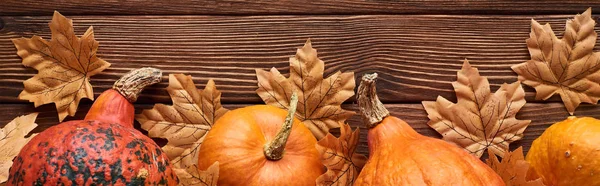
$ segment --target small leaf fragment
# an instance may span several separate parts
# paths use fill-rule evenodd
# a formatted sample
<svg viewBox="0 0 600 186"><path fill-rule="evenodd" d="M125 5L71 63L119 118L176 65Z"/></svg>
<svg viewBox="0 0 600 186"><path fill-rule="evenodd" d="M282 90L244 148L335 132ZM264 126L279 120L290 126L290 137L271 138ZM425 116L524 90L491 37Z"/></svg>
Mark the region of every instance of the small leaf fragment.
<svg viewBox="0 0 600 186"><path fill-rule="evenodd" d="M292 92L297 92L299 99L296 115L311 131L316 138L320 139L326 135L331 128L336 128L340 127L338 123L342 123L351 116L354 115L354 112L342 109L341 104L354 95L355 82L353 72L342 73L339 71L327 78L323 78L324 68L324 62L317 57L317 52L312 46L309 39L304 46L298 50L295 56L290 57L290 77L286 78L277 69L273 68L268 72L260 69L256 69L257 78L259 87L256 91L266 104L276 106L286 110L289 105L290 97Z"/></svg>
<svg viewBox="0 0 600 186"><path fill-rule="evenodd" d="M186 168L175 168L174 171L178 175L179 179L179 186L216 186L218 181L219 175L219 162L215 162L205 171L199 171L197 166L193 165Z"/></svg>
<svg viewBox="0 0 600 186"><path fill-rule="evenodd" d="M141 124L142 129L147 130L150 137L156 137L168 139L168 143L162 147L163 151L167 154L175 168L186 170L190 170L189 166L195 166L197 162L199 149L205 136L216 120L228 111L228 109L223 108L220 102L221 92L217 89L213 80L209 80L204 90L198 90L192 80L192 77L181 74L169 74L169 85L167 89L173 102L172 106L161 104L155 104L153 108L145 110L140 114L136 116L136 120ZM186 176L179 174L177 176ZM183 173L180 169L179 173Z"/></svg>
<svg viewBox="0 0 600 186"><path fill-rule="evenodd" d="M316 147L321 155L321 159L323 163L327 168L327 172L317 178L317 185L328 185L349 186L353 185L355 180L365 163L367 158L364 155L354 154L359 140L359 129L352 131L348 124L342 124L340 130L340 136L338 139L329 133L317 143Z"/></svg>
<svg viewBox="0 0 600 186"><path fill-rule="evenodd" d="M509 143L521 139L525 129L529 124L531 120L519 120L515 118L518 111L523 107L526 102L524 98L525 93L519 82L515 82L511 84L504 84L492 95L487 78L481 76L476 68L472 67L466 59L461 69L457 74L457 81L452 83L458 100L455 104L440 96L434 101L423 101L422 103L428 114L429 121L428 125L437 131L442 135L444 140L455 143L464 148L476 157L480 157L487 148L491 149L494 153L502 155L508 150Z"/></svg>
<svg viewBox="0 0 600 186"><path fill-rule="evenodd" d="M22 38L12 40L17 49L17 53L22 59L22 65L37 69L39 73L24 82L24 90L19 94L19 99L28 100L35 103L35 107L54 102L58 112L60 122L68 115L74 116L81 98L87 98L94 100L93 88L89 82L90 77L99 73L110 66L109 63L97 57L98 42L94 38L93 28L91 26L79 39L74 33L72 20L67 18L55 11L53 18L49 25L52 33L51 41L47 41L38 36L34 36L30 39Z"/></svg>
<svg viewBox="0 0 600 186"><path fill-rule="evenodd" d="M24 137L35 128L38 126L35 122L38 113L33 113L28 115L20 116L14 119L4 127L5 128L0 129L0 183L4 183L8 180L9 170L13 163L13 159L18 155L23 146L29 142L36 134L32 134L30 137L26 138Z"/></svg>
<svg viewBox="0 0 600 186"><path fill-rule="evenodd" d="M596 104L600 98L600 54L593 51L597 38L597 34L594 29L596 23L591 16L591 8L580 15L576 15L574 19L566 21L566 26L565 33L562 39L558 39L552 30L549 24L542 25L532 19L530 37L526 41L530 53L531 59L523 63L518 64L511 67L518 75L519 81L536 89L536 99L541 100L545 100L556 94L559 94L568 112L572 115L581 102Z"/></svg>
<svg viewBox="0 0 600 186"><path fill-rule="evenodd" d="M503 155L502 161L500 162L497 157L497 154L490 150L488 150L489 157L486 161L487 165L491 167L503 180L507 186L545 186L540 178L532 180L527 180L527 177L530 166L528 162L524 159L523 150L521 146L514 151L510 152L506 151Z"/></svg>

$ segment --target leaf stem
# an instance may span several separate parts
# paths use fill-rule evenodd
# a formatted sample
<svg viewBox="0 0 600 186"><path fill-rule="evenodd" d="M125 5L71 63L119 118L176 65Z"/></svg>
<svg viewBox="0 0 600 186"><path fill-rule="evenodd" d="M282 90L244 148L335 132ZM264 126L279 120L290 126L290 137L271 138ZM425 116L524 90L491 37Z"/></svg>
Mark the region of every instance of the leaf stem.
<svg viewBox="0 0 600 186"><path fill-rule="evenodd" d="M384 106L379 99L377 95L376 88L376 81L378 74L374 73L372 74L366 74L362 76L361 82L358 88L357 99L358 104L360 112L364 122L368 128L373 128L382 121L385 117L389 116L389 112Z"/></svg>
<svg viewBox="0 0 600 186"><path fill-rule="evenodd" d="M266 157L269 160L275 161L281 159L283 156L286 143L289 136L290 135L294 120L294 116L296 111L298 99L297 94L294 92L291 97L290 101L290 105L288 109L288 113L282 126L280 130L272 141L266 144L265 145L263 150Z"/></svg>
<svg viewBox="0 0 600 186"><path fill-rule="evenodd" d="M161 81L162 73L159 69L147 67L141 68L133 70L123 76L118 80L114 84L112 88L118 92L130 102L132 103L136 101L138 96L145 87L159 82Z"/></svg>

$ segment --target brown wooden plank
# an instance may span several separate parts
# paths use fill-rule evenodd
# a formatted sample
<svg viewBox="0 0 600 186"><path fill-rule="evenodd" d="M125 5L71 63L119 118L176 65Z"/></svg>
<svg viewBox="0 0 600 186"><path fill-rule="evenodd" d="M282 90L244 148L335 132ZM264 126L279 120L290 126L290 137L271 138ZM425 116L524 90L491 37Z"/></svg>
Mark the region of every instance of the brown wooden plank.
<svg viewBox="0 0 600 186"><path fill-rule="evenodd" d="M110 0L104 1L96 1L74 0L69 1L59 0L40 1L30 0L3 0L0 7L0 15L51 15L52 11L57 10L67 14L75 14L82 15L89 14L112 15L153 14L169 15L178 14L226 15L269 14L550 14L563 13L570 14L583 11L588 7L600 8L600 2L577 0L563 1L559 0L531 1L507 0L503 1L485 0L462 0L458 1L440 0L379 1L351 0L321 0L305 1L279 0L275 1L271 0L244 1L236 0L198 1L193 0L177 1Z"/></svg>
<svg viewBox="0 0 600 186"><path fill-rule="evenodd" d="M385 103L417 103L423 100L434 100L439 94L454 101L455 97L450 83L456 79L456 71L460 69L463 58L469 58L474 66L478 67L483 75L488 76L492 85L492 90L496 90L502 82L513 82L518 79L509 66L529 60L529 56L525 41L529 34L531 18L551 24L558 34L562 34L568 16L423 16L378 15L374 16L73 16L77 34L82 34L88 26L94 25L96 37L100 43L99 56L112 63L111 67L100 75L92 77L96 95L110 87L120 75L133 68L151 66L163 69L166 73L184 73L193 75L198 86L204 85L209 78L215 78L218 88L224 91L223 102L228 103L261 103L260 99L254 92L257 87L254 68L267 69L274 67L285 73L289 72L288 59L308 38L312 38L313 46L318 49L319 55L326 63L326 75L339 70L355 72L357 77L366 72L380 72L380 96ZM11 38L30 37L36 34L48 39L50 32L47 24L51 18L47 16L21 17L0 17L7 24L0 32L0 102L8 103L23 102L17 99L24 80L34 75L36 71L22 66ZM165 90L167 79L160 84L152 87L139 99L140 103L170 102ZM534 90L527 86L527 101L534 101Z"/></svg>
<svg viewBox="0 0 600 186"><path fill-rule="evenodd" d="M556 103L549 103L545 104L535 103L528 103L517 116L517 119L532 120L531 125L527 128L523 139L511 144L511 149L515 149L519 146L523 146L526 153L531 145L532 141L538 137L543 131L553 123L564 120L569 114L564 110L562 104ZM15 117L33 112L40 112L37 121L39 125L33 132L39 132L57 123L58 120L55 109L51 106L46 105L39 108L35 109L32 104L0 104L0 114L0 126L3 126L9 122ZM400 118L406 121L420 133L429 136L440 138L441 136L427 125L427 115L420 104L386 104L392 115ZM361 128L361 137L357 152L368 154L368 148L366 140L367 131L358 115L354 115L348 122L354 128L358 126ZM600 107L585 105L575 113L578 116L590 116L600 118ZM81 106L75 117L67 117L67 120L82 119L89 108L90 104L86 102ZM136 104L136 112L140 113L143 109L147 109L153 106L149 104ZM230 109L238 108L244 106L239 104L228 105L223 106ZM343 105L345 108L356 111L356 104ZM158 143L165 144L167 141L156 139ZM335 129L331 132L339 134L339 130ZM139 129L139 124L136 122L135 126ZM402 142L393 142L397 144Z"/></svg>

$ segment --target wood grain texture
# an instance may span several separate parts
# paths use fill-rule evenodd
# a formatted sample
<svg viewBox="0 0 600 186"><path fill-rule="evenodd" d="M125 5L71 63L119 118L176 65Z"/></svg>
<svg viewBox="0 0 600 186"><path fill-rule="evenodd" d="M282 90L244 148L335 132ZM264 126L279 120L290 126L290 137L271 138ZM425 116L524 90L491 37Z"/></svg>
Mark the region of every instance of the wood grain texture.
<svg viewBox="0 0 600 186"><path fill-rule="evenodd" d="M242 0L219 0L203 1L199 0L167 1L121 0L88 1L84 0L72 0L68 1L60 0L37 1L33 0L3 0L0 9L0 15L51 15L53 10L57 10L68 15L76 14L81 15L87 14L106 15L134 15L138 14L169 15L179 14L210 15L239 15L258 14L262 15L269 14L379 14L544 14L571 13L584 10L588 7L600 8L600 2L596 1L571 0L567 1L562 0L530 1L508 0L499 1L491 0L462 0L458 1L446 0L413 0L395 1L373 0L321 0L303 1L281 0L258 0L254 1Z"/></svg>
<svg viewBox="0 0 600 186"><path fill-rule="evenodd" d="M262 103L255 92L256 86L255 68L266 69L274 67L286 74L289 70L288 58L310 37L319 55L326 63L326 76L338 70L355 72L357 78L366 72L379 72L380 97L386 103L419 103L423 100L434 100L439 95L454 101L455 97L451 84L455 79L464 58L468 58L473 66L478 67L483 76L488 76L494 92L503 82L516 82L517 76L509 66L529 60L529 54L524 40L529 36L531 18L535 18L542 23L551 23L557 34L562 35L565 20L573 16L422 16L379 15L375 16L73 16L76 33L80 35L92 24L100 45L98 56L112 63L108 70L92 78L91 82L94 86L96 95L110 87L115 80L130 69L145 66L157 67L165 71L165 76L170 73L184 73L192 75L200 88L211 78L215 78L216 85L223 93L223 103ZM10 39L40 35L49 40L48 16L5 17L0 17L6 25L0 32L0 103L25 103L16 98L23 87L22 82L35 74L34 70L23 66ZM167 82L166 78L161 84L150 87L148 92L140 97L139 103L170 102L165 89ZM525 86L528 102L534 101L534 89ZM551 101L559 101L555 96Z"/></svg>
<svg viewBox="0 0 600 186"><path fill-rule="evenodd" d="M544 104L536 103L528 103L517 115L517 119L532 120L532 122L525 131L523 139L515 142L510 145L511 149L515 149L519 146L523 146L526 153L530 147L532 142L548 127L555 122L564 120L568 117L568 113L562 108L562 104L556 103L548 103ZM3 127L15 117L33 112L40 112L36 123L40 125L31 132L39 132L58 123L56 112L51 106L45 105L37 109L28 104L2 104L0 107L0 113L3 113L0 119L0 126ZM412 126L415 130L424 135L441 138L441 136L427 125L428 120L427 115L420 104L385 104L392 115L404 120ZM353 128L360 127L360 133L361 137L357 152L364 154L368 154L368 146L366 141L367 129L365 128L359 115L355 115L347 121ZM600 118L600 107L585 105L575 113L578 116L590 116ZM67 117L66 121L84 118L86 112L89 110L90 104L87 102L81 105L75 117ZM136 104L135 108L137 113L141 113L143 109L149 109L154 105L148 104ZM223 107L230 109L240 108L247 105L237 104L228 104ZM349 110L357 111L356 104L347 104L342 106ZM166 140L156 139L157 143L162 144L166 144ZM140 127L139 123L135 122L135 127L141 131L145 132ZM335 135L339 135L339 129L331 130ZM403 142L393 142L397 144Z"/></svg>

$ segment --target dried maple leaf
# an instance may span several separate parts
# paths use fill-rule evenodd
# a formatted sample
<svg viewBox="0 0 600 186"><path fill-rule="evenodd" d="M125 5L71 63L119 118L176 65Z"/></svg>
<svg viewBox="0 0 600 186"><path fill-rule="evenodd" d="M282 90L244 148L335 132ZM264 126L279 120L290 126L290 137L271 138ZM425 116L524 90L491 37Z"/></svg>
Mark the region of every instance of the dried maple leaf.
<svg viewBox="0 0 600 186"><path fill-rule="evenodd" d="M600 60L599 53L592 51L596 42L597 34L594 30L595 22L591 17L591 8L587 11L571 20L567 20L565 34L561 40L556 37L549 24L543 26L534 20L532 22L530 38L526 40L530 54L531 60L512 66L512 69L519 75L518 77L523 83L536 89L536 99L541 99L545 100L556 94L560 95L567 110L572 115L581 102L596 104L600 98Z"/></svg>
<svg viewBox="0 0 600 186"><path fill-rule="evenodd" d="M507 186L542 186L544 185L540 177L533 180L527 180L527 174L529 170L529 164L524 158L523 151L522 147L518 147L515 151L511 152L506 151L503 155L503 158L501 162L498 159L496 154L490 150L488 150L489 158L485 162L497 173L499 174Z"/></svg>
<svg viewBox="0 0 600 186"><path fill-rule="evenodd" d="M151 109L145 110L140 114L136 116L137 121L141 123L141 127L149 132L150 137L166 138L169 142L162 148L171 160L176 169L190 170L189 166L195 166L197 162L199 148L206 134L211 128L213 123L229 110L222 107L220 102L221 92L217 90L213 80L209 80L204 90L198 90L192 81L192 77L181 74L171 74L169 77L169 85L167 88L173 103L172 107L162 104L157 104ZM179 174L177 176L186 176ZM179 170L180 174L183 171Z"/></svg>
<svg viewBox="0 0 600 186"><path fill-rule="evenodd" d="M14 157L17 156L21 149L36 134L32 134L30 137L26 138L24 137L38 125L34 123L38 113L32 113L32 114L21 116L14 119L4 127L5 128L0 129L0 184L8 180L9 170L12 165Z"/></svg>
<svg viewBox="0 0 600 186"><path fill-rule="evenodd" d="M205 171L199 171L197 166L195 165L190 166L185 169L177 169L179 168L174 169L175 173L179 176L179 185L184 186L216 186L218 181L219 173L219 162L215 162Z"/></svg>
<svg viewBox="0 0 600 186"><path fill-rule="evenodd" d="M350 186L353 185L355 180L365 163L367 158L364 155L354 154L359 140L359 129L352 131L349 125L345 124L342 124L340 130L340 137L336 138L331 134L327 134L324 138L320 140L316 146L317 149L321 155L321 159L323 163L327 168L327 172L317 178L317 185L346 185Z"/></svg>
<svg viewBox="0 0 600 186"><path fill-rule="evenodd" d="M428 114L429 121L428 125L443 135L444 140L453 142L464 148L475 156L480 157L487 148L498 154L503 154L508 148L508 144L522 138L524 130L530 122L530 120L516 120L515 115L526 102L524 98L524 91L519 82L515 82L511 84L504 84L493 94L491 94L488 80L484 77L480 76L477 69L470 66L469 62L465 60L461 70L457 72L457 81L452 83L458 100L455 104L440 96L439 95L436 101L424 101L423 105Z"/></svg>
<svg viewBox="0 0 600 186"><path fill-rule="evenodd" d="M19 99L28 100L38 106L54 102L58 112L60 122L68 115L74 116L81 98L87 98L94 100L93 88L89 82L90 77L102 71L110 66L110 64L96 56L98 46L98 42L94 39L94 34L92 26L87 30L81 38L75 36L71 19L68 19L55 11L53 18L49 25L52 33L51 41L47 41L38 36L34 36L30 39L25 38L15 39L12 40L17 50L17 54L23 59L22 64L38 70L38 74L29 79L24 82L24 90L19 94Z"/></svg>
<svg viewBox="0 0 600 186"><path fill-rule="evenodd" d="M355 81L353 72L342 73L339 71L327 78L323 79L324 67L324 62L317 57L317 51L313 48L309 39L304 46L298 50L295 56L290 57L290 77L286 79L280 72L273 68L269 72L258 69L256 71L259 87L256 91L266 104L273 105L285 109L289 106L290 96L294 91L298 93L299 101L296 116L299 119L310 129L317 139L320 139L328 133L330 128L339 128L338 122L343 122L348 118L354 114L354 112L342 109L340 105L354 94Z"/></svg>

